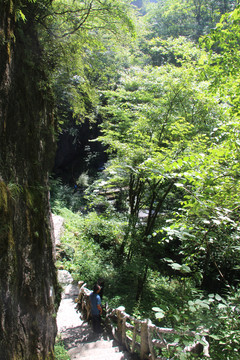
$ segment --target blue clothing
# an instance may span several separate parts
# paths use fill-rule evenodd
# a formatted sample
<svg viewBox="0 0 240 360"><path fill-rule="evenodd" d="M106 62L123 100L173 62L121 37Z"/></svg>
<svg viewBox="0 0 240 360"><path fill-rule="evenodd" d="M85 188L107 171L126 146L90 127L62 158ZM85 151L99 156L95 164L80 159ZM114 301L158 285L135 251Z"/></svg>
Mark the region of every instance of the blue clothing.
<svg viewBox="0 0 240 360"><path fill-rule="evenodd" d="M97 309L97 305L101 305L101 299L99 295L93 292L90 294L91 310L91 314L95 316L100 315L100 312L98 308Z"/></svg>

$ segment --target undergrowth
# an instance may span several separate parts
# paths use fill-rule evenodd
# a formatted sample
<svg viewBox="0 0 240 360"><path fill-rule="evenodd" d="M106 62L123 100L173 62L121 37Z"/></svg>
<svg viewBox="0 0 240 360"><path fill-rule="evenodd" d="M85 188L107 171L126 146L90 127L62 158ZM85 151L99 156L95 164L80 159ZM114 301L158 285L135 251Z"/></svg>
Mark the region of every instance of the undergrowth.
<svg viewBox="0 0 240 360"><path fill-rule="evenodd" d="M57 339L56 342L54 349L54 352L55 360L70 360L70 356L68 354L66 349L65 348L64 343L60 340L62 339Z"/></svg>
<svg viewBox="0 0 240 360"><path fill-rule="evenodd" d="M103 216L94 212L84 215L80 212L74 213L66 208L57 208L57 213L65 218L65 230L62 238L61 253L57 261L57 268L69 270L76 281L83 280L90 290L99 277L104 278L105 282L104 293L104 302L108 302L109 306L113 308L124 306L129 314L141 319L149 318L159 327L172 327L181 331L192 330L208 329L212 355L215 360L225 359L230 360L237 360L239 347L239 330L240 324L239 315L240 311L239 306L240 292L231 288L225 298L215 294L207 294L197 288L192 278L180 275L170 276L162 276L157 270L149 270L142 297L138 302L135 298L137 286L136 281L139 269L136 258L129 262L119 257L119 251L124 235L125 222L115 216ZM174 358L185 359L180 351L179 356ZM183 341L183 345L189 343L189 339ZM65 360L64 356L56 359Z"/></svg>
<svg viewBox="0 0 240 360"><path fill-rule="evenodd" d="M149 270L148 275L143 294L140 301L136 301L137 277L139 269L137 259L132 259L132 261L125 261L119 258L118 251L122 241L123 237L124 222L114 219L106 218L95 213L90 213L84 216L80 213L74 213L66 208L58 209L58 213L65 218L65 229L64 234L61 240L63 252L57 261L57 267L68 270L76 281L84 281L91 290L98 278L104 278L105 282L104 293L104 301L108 303L110 307L115 308L119 306L125 306L127 312L141 318L149 318L160 326L175 326L180 323L184 323L192 321L196 328L196 317L188 314L188 301L191 301L197 297L203 297L203 295L195 289L191 279L185 278L172 278L165 276L161 276L158 271ZM156 318L155 313L151 308L160 306L164 316Z"/></svg>

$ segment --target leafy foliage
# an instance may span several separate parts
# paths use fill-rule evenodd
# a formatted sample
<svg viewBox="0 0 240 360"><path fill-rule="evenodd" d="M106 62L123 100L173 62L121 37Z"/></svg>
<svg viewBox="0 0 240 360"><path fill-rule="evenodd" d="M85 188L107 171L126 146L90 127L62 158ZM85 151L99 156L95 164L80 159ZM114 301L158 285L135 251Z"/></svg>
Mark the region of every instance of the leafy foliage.
<svg viewBox="0 0 240 360"><path fill-rule="evenodd" d="M67 351L64 346L63 342L62 342L59 338L56 342L54 349L54 353L55 357L56 360L70 360L70 358L67 352Z"/></svg>
<svg viewBox="0 0 240 360"><path fill-rule="evenodd" d="M166 0L159 1L155 4L149 4L147 8L147 22L150 28L150 33L152 37L157 37L159 36L165 38L171 36L177 37L184 36L197 40L202 35L209 32L212 27L213 29L215 25L220 19L221 15L229 11L233 10L236 5L237 1L225 1L193 0L189 1L185 0L184 1L172 0L174 1Z"/></svg>
<svg viewBox="0 0 240 360"><path fill-rule="evenodd" d="M231 104L232 112L239 117L239 38L239 34L240 10L239 5L233 12L223 15L221 20L217 25L215 30L205 37L201 39L201 43L209 50L209 55L208 60L203 64L207 75L212 82L213 91L219 94L223 99Z"/></svg>
<svg viewBox="0 0 240 360"><path fill-rule="evenodd" d="M57 213L61 208L66 208L70 209L75 212L79 211L83 211L85 206L83 195L82 196L81 192L76 192L73 188L68 185L63 183L60 179L50 179L51 191L51 195L50 199L51 205L52 210Z"/></svg>
<svg viewBox="0 0 240 360"><path fill-rule="evenodd" d="M138 316L157 317L156 323L161 326L172 326L181 330L192 329L202 326L210 331L212 357L220 360L222 353L233 360L238 349L238 289L235 294L225 292L239 283L239 226L238 222L239 202L239 56L239 8L234 1L165 1L151 2L145 8L145 15L138 19L136 27L144 25L135 44L131 43L123 49L110 35L104 35L101 26L115 33L116 27L103 19L113 13L119 26L121 10L126 9L126 1L114 9L108 0L102 13L98 1L86 2L87 7L83 9L83 3L76 2L66 11L61 1L57 2L52 17L63 15L61 25L52 28L59 38L59 44L66 44L71 32L71 41L63 70L54 75L60 99L64 100L64 106L60 116L71 106L71 114L92 120L96 117L102 121L100 139L107 148L109 160L100 178L90 183L80 203L72 194L55 202L55 209L66 205L76 211L93 211L87 215L72 214L66 210L60 210L68 220L63 241L76 250L69 260L62 259L63 266L71 271L76 279L83 279L91 284L100 276L106 278L106 296L112 306L125 305L128 311ZM208 33L201 41L206 50L201 49L189 39L197 40L201 35ZM176 354L164 354L168 357L188 358L178 349ZM132 30L132 24L123 16L125 28ZM233 12L225 15L212 31L221 15L237 7ZM188 345L188 339L181 339L181 344ZM70 66L68 56L75 53ZM93 9L100 14L95 21ZM95 85L98 89L98 94L92 89ZM221 351L217 348L220 340Z"/></svg>
<svg viewBox="0 0 240 360"><path fill-rule="evenodd" d="M110 48L110 43L116 43L116 39L121 42L134 36L134 23L132 19L132 9L125 0L117 1L110 1L106 0L103 2L98 0L76 1L65 1L59 0L53 2L53 6L48 16L47 33L43 39L47 46L49 33L55 38L54 47L48 50L52 55L57 65L56 70L53 74L53 82L58 102L66 101L77 121L81 121L85 118L92 120L94 112L94 107L97 105L98 99L94 86L107 82L109 77L105 69L110 66L114 67L112 59L113 49ZM60 118L63 110L59 114Z"/></svg>
<svg viewBox="0 0 240 360"><path fill-rule="evenodd" d="M239 350L239 289L232 288L229 292L229 296L226 299L216 295L215 298L213 295L209 296L211 302L215 304L214 312L217 320L215 323L212 323L212 334L209 336L213 339L218 341L212 345L214 348L218 342L218 347L220 347L220 352L216 351L216 359L220 359L223 356L230 359L235 360L238 356L237 354ZM222 352L222 355L219 354Z"/></svg>
<svg viewBox="0 0 240 360"><path fill-rule="evenodd" d="M78 213L74 214L68 209L61 208L58 213L64 216L66 222L65 226L66 228L62 242L71 246L74 254L71 258L58 259L64 268L71 271L75 280L83 280L92 286L97 279L101 277L108 277L113 271L113 265L116 261L116 257L117 255L115 250L121 240L122 234L122 226L120 222L113 219L106 219L99 217L95 213L91 213L84 217Z"/></svg>
<svg viewBox="0 0 240 360"><path fill-rule="evenodd" d="M213 131L224 114L216 99L208 92L208 83L204 81L200 82L198 73L189 67L189 59L186 68L183 60L182 67L167 65L155 68L148 66L143 69L135 68L128 70L123 74L121 82L116 91L104 92L108 100L108 105L103 107L103 115L106 119L102 126L104 135L100 138L113 154L109 167L107 169L108 179L103 186L113 186L127 189L129 212L128 228L125 238L125 243L128 247L128 259L137 254L149 259L152 252L156 250L156 245L159 237L151 236L158 226L163 226L163 220L158 219L163 213L174 212L181 206L181 202L189 196L184 194L185 183L190 190L191 177L195 171L198 179L198 164L201 159L199 152L205 153L210 145ZM145 223L141 222L139 215L144 211L147 213ZM167 200L170 196L173 202L170 210ZM177 194L174 201L173 193ZM191 62L196 63L191 57Z"/></svg>

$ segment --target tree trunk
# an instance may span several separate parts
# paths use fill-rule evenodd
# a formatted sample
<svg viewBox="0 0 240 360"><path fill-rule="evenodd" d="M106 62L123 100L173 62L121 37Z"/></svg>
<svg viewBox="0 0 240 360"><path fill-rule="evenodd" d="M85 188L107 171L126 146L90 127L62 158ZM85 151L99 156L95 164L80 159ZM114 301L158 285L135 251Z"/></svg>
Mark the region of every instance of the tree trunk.
<svg viewBox="0 0 240 360"><path fill-rule="evenodd" d="M144 287L147 277L148 270L149 266L147 265L145 265L143 272L143 274L140 274L138 275L137 284L136 301L138 302L140 299L142 295Z"/></svg>
<svg viewBox="0 0 240 360"><path fill-rule="evenodd" d="M56 271L53 258L49 203L47 186L48 174L53 162L54 151L54 124L52 114L52 100L48 98L47 81L43 68L42 51L38 41L35 18L37 2L22 1L23 11L27 19L24 23L21 19L16 22L16 2L6 0L0 2L0 159L0 313L0 360L17 360L54 359L53 350L56 333L56 315L59 299Z"/></svg>

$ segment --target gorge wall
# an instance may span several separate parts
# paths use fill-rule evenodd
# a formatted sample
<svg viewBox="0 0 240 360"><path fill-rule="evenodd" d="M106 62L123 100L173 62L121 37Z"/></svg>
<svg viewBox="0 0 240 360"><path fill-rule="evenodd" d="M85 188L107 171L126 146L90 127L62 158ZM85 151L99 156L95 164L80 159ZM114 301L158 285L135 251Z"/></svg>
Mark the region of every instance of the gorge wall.
<svg viewBox="0 0 240 360"><path fill-rule="evenodd" d="M48 192L48 171L52 169L55 150L54 136L55 128L52 107L52 99L48 85L48 81L44 68L44 55L38 39L38 35L36 29L40 11L47 8L50 2L44 1L40 2L1 0L0 5L0 162L0 320L0 360L18 360L53 359L53 350L56 332L56 312L59 300L57 280L53 257ZM21 9L27 20L17 19Z"/></svg>

